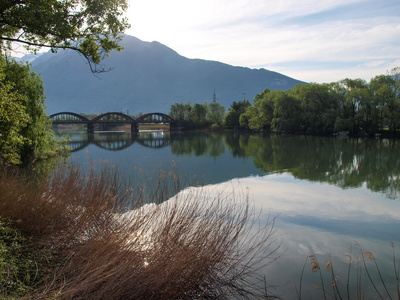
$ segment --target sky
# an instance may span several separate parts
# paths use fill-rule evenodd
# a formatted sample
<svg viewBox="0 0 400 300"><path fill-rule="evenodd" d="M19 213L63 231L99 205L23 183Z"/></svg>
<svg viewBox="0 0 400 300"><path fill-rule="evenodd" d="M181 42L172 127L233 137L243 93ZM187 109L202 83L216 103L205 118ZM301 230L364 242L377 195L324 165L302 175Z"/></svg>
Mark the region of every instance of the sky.
<svg viewBox="0 0 400 300"><path fill-rule="evenodd" d="M230 65L254 68L263 68L308 82L333 82L348 78L361 78L368 81L376 75L385 74L394 67L400 66L400 0L394 0L217 0L129 0L129 8L126 15L132 27L125 32L144 41L157 41L171 48L184 57L219 61Z"/></svg>

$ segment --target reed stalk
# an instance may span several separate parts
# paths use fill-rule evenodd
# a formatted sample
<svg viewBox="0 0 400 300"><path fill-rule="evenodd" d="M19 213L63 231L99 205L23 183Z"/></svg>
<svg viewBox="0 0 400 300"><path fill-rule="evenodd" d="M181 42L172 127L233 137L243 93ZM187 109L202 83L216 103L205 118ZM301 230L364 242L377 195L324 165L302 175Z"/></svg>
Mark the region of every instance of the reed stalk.
<svg viewBox="0 0 400 300"><path fill-rule="evenodd" d="M38 262L39 271L30 269L41 274L36 281L30 283L33 289L24 297L30 299L190 299L194 298L215 299L233 298L238 299L266 298L264 285L260 290L257 280L262 281L264 277L257 271L276 258L279 245L274 239L273 218L265 225L259 226L258 215L250 207L245 193L239 195L233 191L209 191L205 188L187 189L179 193L181 184L176 170L166 173L159 171L156 190L144 192L146 185L138 181L134 185L126 183L119 175L118 170L104 162L93 164L86 171L74 165L59 167L50 178L34 182L16 170L5 169L0 171L0 216L8 220L24 235L30 239L47 254L52 263L45 268Z"/></svg>

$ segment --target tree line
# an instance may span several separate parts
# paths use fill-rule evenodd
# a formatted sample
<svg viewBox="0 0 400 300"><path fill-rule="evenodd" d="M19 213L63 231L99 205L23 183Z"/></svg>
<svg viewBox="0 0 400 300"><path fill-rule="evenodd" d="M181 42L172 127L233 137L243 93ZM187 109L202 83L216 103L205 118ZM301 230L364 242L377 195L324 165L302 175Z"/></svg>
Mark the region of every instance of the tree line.
<svg viewBox="0 0 400 300"><path fill-rule="evenodd" d="M394 68L386 75L380 75L371 79L369 83L361 79L347 79L337 82L320 84L314 83L306 85L298 85L287 91L270 91L266 89L260 94L256 95L252 106L248 106L243 114L239 118L239 126L253 130L268 130L280 132L311 134L330 134L342 131L348 131L351 135L366 134L370 135L378 133L384 130L396 131L400 129L400 68Z"/></svg>
<svg viewBox="0 0 400 300"><path fill-rule="evenodd" d="M352 135L372 135L384 132L398 133L400 126L400 67L393 69L385 75L379 75L371 79L369 83L362 79L346 79L336 82L319 84L315 83L300 85L286 91L266 89L255 97L252 104L247 100L233 103L225 115L223 107L215 102L208 104L180 104L176 103L171 106L170 116L177 119L189 119L198 125L208 125L223 126L227 128L242 129L248 129L254 131L268 131L284 133L320 135L328 135L344 131Z"/></svg>
<svg viewBox="0 0 400 300"><path fill-rule="evenodd" d="M176 103L171 106L169 114L170 117L176 120L191 120L195 126L205 126L218 127L223 125L225 112L225 107L217 102L213 102L209 103L205 102L202 104L195 103L193 106L190 102L185 103Z"/></svg>

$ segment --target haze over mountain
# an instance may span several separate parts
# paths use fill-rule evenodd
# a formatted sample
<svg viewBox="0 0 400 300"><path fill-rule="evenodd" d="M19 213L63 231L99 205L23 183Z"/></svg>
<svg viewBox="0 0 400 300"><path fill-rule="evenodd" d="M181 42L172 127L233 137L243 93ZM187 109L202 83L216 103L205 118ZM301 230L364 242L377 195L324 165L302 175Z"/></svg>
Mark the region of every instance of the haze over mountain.
<svg viewBox="0 0 400 300"><path fill-rule="evenodd" d="M188 102L195 103L212 102L215 88L216 100L228 109L233 101L241 101L245 98L251 101L257 93L261 93L265 88L286 90L304 82L299 81L281 74L263 69L254 69L233 66L218 62L199 59L189 59L180 55L173 50L157 42L145 42L127 35L121 43L125 48L121 53L113 52L110 57L103 60L104 68L112 68L109 72L93 75L85 59L74 51L60 51L56 54L49 52L42 55L32 62L34 71L40 73L45 86L47 111L48 114L64 111L91 113L97 113L111 111L123 111L132 114L152 112L169 112L171 104Z"/></svg>

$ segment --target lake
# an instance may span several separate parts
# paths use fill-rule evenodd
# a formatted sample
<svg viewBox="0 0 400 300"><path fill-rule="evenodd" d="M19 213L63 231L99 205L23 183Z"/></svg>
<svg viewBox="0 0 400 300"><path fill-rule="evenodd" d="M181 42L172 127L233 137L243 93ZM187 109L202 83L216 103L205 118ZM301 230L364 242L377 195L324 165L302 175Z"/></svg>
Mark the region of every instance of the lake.
<svg viewBox="0 0 400 300"><path fill-rule="evenodd" d="M160 170L169 171L175 165L183 177L188 178L186 185L204 185L215 190L220 189L238 188L248 193L250 205L261 212L260 221L267 222L269 218L275 217L275 237L281 244L279 251L282 256L264 269L270 292L287 299L297 299L296 286L298 290L304 262L309 254L315 254L323 267L326 259L330 258L334 263L335 272L345 289L349 261L348 254L352 253L355 259L361 255L359 247L371 251L375 257L390 292L396 297L391 240L394 244L398 261L400 237L400 141L381 139L360 139L235 133L153 132L141 132L136 135L118 132L96 133L90 137L85 133L70 133L73 161L83 163L95 160L106 160L119 167L122 173L128 176L139 170L146 176L152 176ZM302 280L302 295L304 299L321 298L320 290L311 288L312 283L320 286L318 272L311 272L311 265L307 261ZM371 293L370 285L362 287L367 298L375 298ZM329 272L322 271L326 279L325 286L330 292ZM367 280L364 273L359 275L360 279ZM358 271L352 266L352 275ZM373 266L369 261L372 274Z"/></svg>

